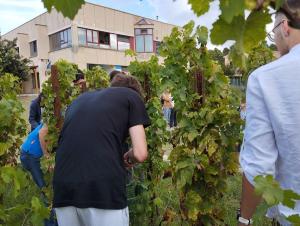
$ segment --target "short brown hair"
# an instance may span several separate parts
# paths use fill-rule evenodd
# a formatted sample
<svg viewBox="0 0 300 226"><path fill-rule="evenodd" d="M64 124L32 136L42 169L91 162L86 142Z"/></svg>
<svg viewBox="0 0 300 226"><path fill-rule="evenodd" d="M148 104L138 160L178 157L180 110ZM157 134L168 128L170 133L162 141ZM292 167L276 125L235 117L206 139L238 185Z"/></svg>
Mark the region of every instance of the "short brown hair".
<svg viewBox="0 0 300 226"><path fill-rule="evenodd" d="M137 92L141 97L143 96L142 93L142 88L140 83L135 77L130 75L126 75L123 73L117 73L113 78L111 82L111 87L125 87L130 88Z"/></svg>
<svg viewBox="0 0 300 226"><path fill-rule="evenodd" d="M120 73L124 74L124 72L116 70L114 70L109 73L110 81L111 82L116 75Z"/></svg>

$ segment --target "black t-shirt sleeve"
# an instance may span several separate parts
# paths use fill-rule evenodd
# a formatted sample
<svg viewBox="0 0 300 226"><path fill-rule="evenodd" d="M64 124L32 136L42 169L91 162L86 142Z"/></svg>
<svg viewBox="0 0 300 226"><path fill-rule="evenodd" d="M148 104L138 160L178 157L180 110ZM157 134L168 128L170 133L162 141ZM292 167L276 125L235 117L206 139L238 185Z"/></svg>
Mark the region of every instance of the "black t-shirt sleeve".
<svg viewBox="0 0 300 226"><path fill-rule="evenodd" d="M135 94L129 95L129 128L138 125L143 125L145 129L147 127L151 124L151 123L144 104L142 100L138 94L134 93Z"/></svg>

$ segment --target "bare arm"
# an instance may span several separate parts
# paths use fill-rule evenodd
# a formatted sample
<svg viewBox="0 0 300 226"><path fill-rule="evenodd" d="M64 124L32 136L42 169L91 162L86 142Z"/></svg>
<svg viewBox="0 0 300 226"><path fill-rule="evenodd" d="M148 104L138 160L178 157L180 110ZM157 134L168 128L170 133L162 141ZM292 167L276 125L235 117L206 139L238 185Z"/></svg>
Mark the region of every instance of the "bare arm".
<svg viewBox="0 0 300 226"><path fill-rule="evenodd" d="M48 127L45 125L40 129L39 134L39 139L41 147L45 157L49 156L49 154L47 150L47 144L45 138L48 133Z"/></svg>
<svg viewBox="0 0 300 226"><path fill-rule="evenodd" d="M131 127L129 130L130 136L132 143L132 149L126 153L125 152L124 158L128 157L127 156L134 161L139 163L143 162L147 159L148 155L146 139L145 131L143 125L138 125Z"/></svg>
<svg viewBox="0 0 300 226"><path fill-rule="evenodd" d="M251 219L254 213L257 206L260 202L261 201L261 197L256 195L254 189L253 185L249 183L249 182L245 176L246 175L243 175L242 190L241 209L241 217L245 218L246 219ZM241 224L240 222L239 226L243 226L245 224Z"/></svg>
<svg viewBox="0 0 300 226"><path fill-rule="evenodd" d="M269 110L265 101L265 95L262 89L262 84L260 80L262 74L256 71L249 76L247 87L246 102L247 106L246 111L246 125L244 137L243 147L240 154L240 163L244 172L242 189L241 212L241 216L246 219L251 218L255 210L261 199L260 197L255 194L253 185L254 178L258 175L266 175L270 174L274 176L276 171L276 162L278 158L278 149L276 144L274 131L270 117Z"/></svg>

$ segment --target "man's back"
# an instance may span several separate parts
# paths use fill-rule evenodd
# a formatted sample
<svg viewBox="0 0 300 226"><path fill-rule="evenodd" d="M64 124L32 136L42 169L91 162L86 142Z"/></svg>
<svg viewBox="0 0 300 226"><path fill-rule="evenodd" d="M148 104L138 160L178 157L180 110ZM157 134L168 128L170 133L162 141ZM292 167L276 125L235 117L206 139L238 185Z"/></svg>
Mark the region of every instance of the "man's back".
<svg viewBox="0 0 300 226"><path fill-rule="evenodd" d="M273 62L256 70L249 78L247 96L247 121L244 142L244 149L241 154L241 164L249 181L253 183L253 177L260 175L270 174L274 175L284 189L291 189L300 194L300 106L300 45L296 45L288 54ZM296 213L281 206L279 208L280 213L287 215ZM296 212L300 213L300 205L297 205Z"/></svg>
<svg viewBox="0 0 300 226"><path fill-rule="evenodd" d="M123 156L123 147L125 140L128 136L128 128L137 125L145 125L149 124L149 120L147 116L143 102L137 93L129 88L113 87L102 90L85 93L76 99L67 110L64 124L59 141L56 157L56 163L53 183L55 192L54 203L56 207L72 205L81 208L93 207L103 209L121 209L126 207L125 182L126 173L124 169Z"/></svg>

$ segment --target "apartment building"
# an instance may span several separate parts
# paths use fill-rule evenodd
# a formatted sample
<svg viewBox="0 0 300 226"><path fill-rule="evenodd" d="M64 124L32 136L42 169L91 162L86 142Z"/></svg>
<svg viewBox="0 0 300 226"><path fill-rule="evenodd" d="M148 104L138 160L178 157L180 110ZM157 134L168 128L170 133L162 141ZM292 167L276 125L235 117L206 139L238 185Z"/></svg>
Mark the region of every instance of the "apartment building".
<svg viewBox="0 0 300 226"><path fill-rule="evenodd" d="M115 69L120 70L126 70L132 58L124 55L127 49L131 49L135 51L139 60L148 60L153 54L157 54L157 50L164 37L170 34L175 25L173 25L131 14L91 3L85 3L73 20L64 17L54 9L49 13L44 13L3 35L1 38L11 40L17 37L17 44L20 55L31 59L33 72L31 77L23 85L23 93L35 93L39 92L41 85L47 78L47 68L61 58L77 64L80 69L86 69L98 65L102 66L108 72Z"/></svg>

